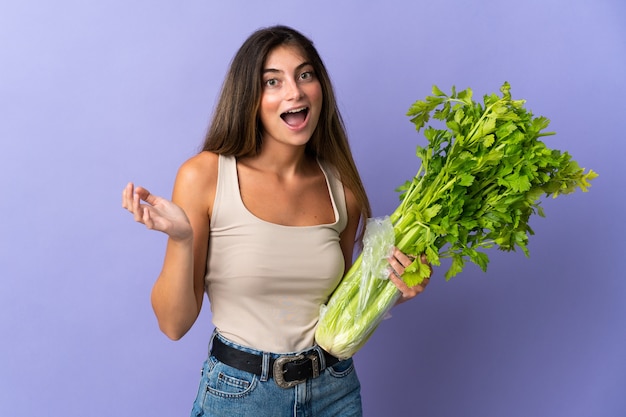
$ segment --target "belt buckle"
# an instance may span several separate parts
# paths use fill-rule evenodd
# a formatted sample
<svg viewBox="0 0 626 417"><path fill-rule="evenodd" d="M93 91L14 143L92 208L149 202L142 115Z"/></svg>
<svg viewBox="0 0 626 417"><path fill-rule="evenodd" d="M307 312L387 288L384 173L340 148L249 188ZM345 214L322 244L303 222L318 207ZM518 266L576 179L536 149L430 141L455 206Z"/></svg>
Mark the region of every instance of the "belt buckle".
<svg viewBox="0 0 626 417"><path fill-rule="evenodd" d="M284 377L284 366L288 363L295 362L306 358L311 360L313 374L312 377L315 378L319 376L319 357L313 353L308 355L301 354L292 356L281 356L274 361L273 368L273 377L276 383L279 387L287 389L306 381L306 378L292 381L286 381Z"/></svg>

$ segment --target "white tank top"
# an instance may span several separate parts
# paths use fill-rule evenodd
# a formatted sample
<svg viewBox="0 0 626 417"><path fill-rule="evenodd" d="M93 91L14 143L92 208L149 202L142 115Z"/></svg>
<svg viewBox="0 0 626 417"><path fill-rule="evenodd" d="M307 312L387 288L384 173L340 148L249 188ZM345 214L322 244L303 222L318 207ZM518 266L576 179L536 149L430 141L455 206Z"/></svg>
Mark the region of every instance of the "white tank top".
<svg viewBox="0 0 626 417"><path fill-rule="evenodd" d="M320 166L325 176L334 209L335 222L331 224L308 226L284 226L261 220L246 209L241 198L235 157L219 156L216 194L210 225L210 233L205 284L211 307L213 324L222 335L236 343L266 352L283 353L299 351L313 346L320 305L325 304L344 274L344 262L339 236L347 224L347 214L343 186L334 170L320 162Z"/></svg>

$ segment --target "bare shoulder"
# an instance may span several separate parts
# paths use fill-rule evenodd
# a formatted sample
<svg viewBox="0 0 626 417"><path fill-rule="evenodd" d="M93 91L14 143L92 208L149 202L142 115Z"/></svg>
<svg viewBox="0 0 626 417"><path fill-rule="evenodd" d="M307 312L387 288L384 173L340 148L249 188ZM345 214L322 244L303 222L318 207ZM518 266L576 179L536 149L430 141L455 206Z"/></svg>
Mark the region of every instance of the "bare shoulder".
<svg viewBox="0 0 626 417"><path fill-rule="evenodd" d="M204 151L196 155L195 155L184 162L179 169L177 177L179 177L184 181L201 182L211 182L211 179L216 179L217 177L218 161L219 155L211 152Z"/></svg>
<svg viewBox="0 0 626 417"><path fill-rule="evenodd" d="M214 198L217 180L219 154L203 151L185 161L179 169L176 178L173 197L173 200L187 206L191 204L199 208L203 206L210 211L210 206Z"/></svg>

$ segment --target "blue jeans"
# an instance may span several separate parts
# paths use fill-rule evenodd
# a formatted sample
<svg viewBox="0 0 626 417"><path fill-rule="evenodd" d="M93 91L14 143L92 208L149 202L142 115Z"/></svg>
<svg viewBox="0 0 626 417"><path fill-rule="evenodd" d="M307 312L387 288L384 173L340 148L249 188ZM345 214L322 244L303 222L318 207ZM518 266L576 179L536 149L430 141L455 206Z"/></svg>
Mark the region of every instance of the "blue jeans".
<svg viewBox="0 0 626 417"><path fill-rule="evenodd" d="M360 385L352 359L341 361L321 372L319 377L311 379L287 389L279 387L272 378L266 379L251 373L239 370L220 362L211 355L204 363L198 394L193 406L191 417L237 417L241 416L264 417L338 417L362 417ZM262 352L235 344L219 335L215 334L223 342L240 350L262 355Z"/></svg>

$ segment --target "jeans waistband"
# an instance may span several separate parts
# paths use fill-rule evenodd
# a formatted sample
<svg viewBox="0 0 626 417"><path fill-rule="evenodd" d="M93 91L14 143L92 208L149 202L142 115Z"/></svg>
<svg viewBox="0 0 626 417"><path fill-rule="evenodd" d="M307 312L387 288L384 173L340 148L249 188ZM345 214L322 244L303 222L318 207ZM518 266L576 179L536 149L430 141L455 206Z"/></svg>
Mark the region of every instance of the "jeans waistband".
<svg viewBox="0 0 626 417"><path fill-rule="evenodd" d="M313 347L309 350L297 353L279 354L261 351L241 346L225 338L216 331L213 336L211 346L211 355L221 362L238 369L258 375L263 382L272 377L278 385L284 388L289 388L302 382L309 378L317 378L324 369L337 363L339 359L331 355L318 346Z"/></svg>

